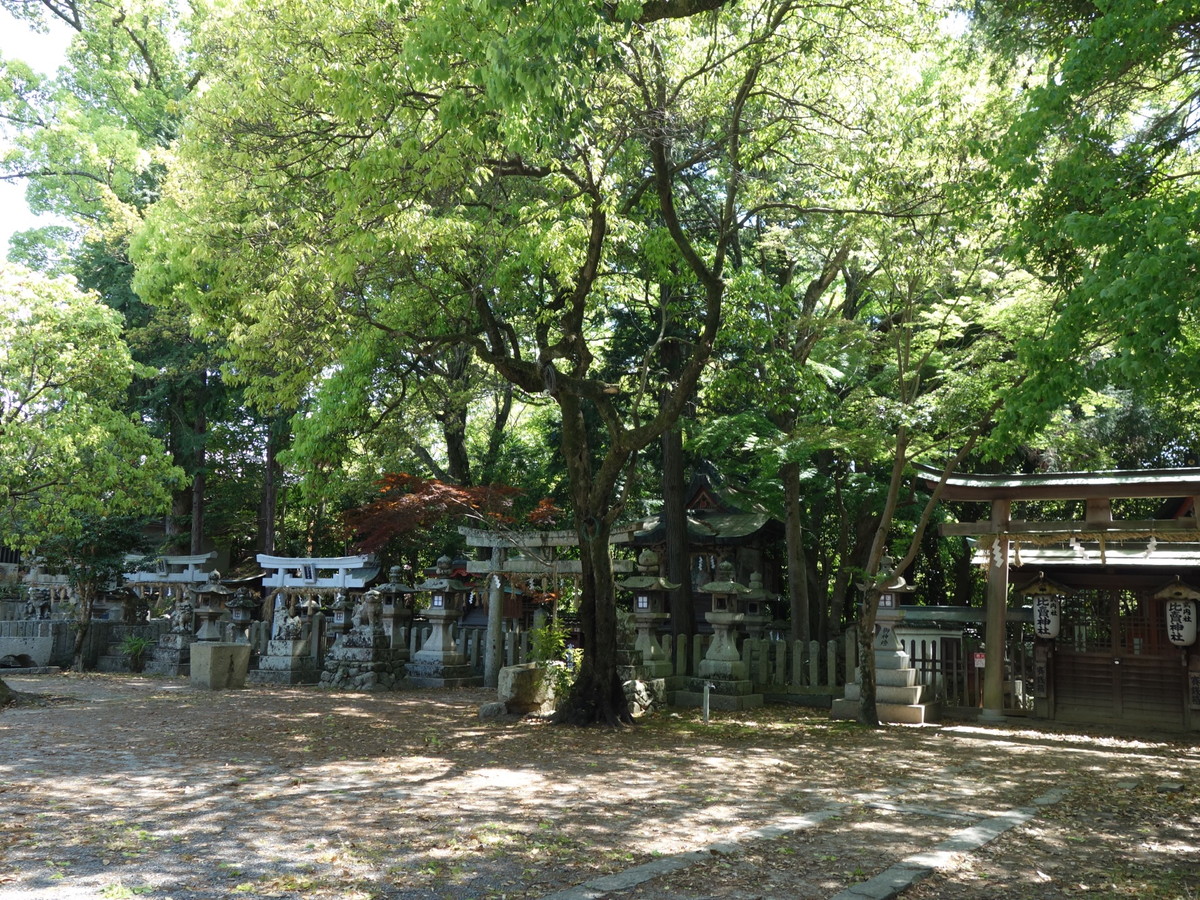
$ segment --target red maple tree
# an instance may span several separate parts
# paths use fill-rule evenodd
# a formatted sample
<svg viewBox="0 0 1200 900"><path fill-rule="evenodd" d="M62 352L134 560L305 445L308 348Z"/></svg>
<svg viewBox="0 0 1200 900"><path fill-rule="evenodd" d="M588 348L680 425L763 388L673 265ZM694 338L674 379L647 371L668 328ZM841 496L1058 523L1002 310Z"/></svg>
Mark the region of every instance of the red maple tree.
<svg viewBox="0 0 1200 900"><path fill-rule="evenodd" d="M355 538L355 544L362 552L372 552L381 548L394 538L430 527L446 519L459 517L476 520L483 524L497 525L512 521L511 511L514 500L520 493L518 489L504 485L463 486L422 478L405 473L389 473L379 480L379 499L344 513L344 522Z"/></svg>

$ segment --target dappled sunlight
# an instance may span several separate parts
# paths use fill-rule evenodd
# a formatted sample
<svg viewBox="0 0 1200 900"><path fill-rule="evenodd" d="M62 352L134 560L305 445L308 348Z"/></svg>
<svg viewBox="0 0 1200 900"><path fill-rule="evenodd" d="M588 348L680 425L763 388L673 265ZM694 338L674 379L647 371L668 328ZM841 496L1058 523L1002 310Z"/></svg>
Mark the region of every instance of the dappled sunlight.
<svg viewBox="0 0 1200 900"><path fill-rule="evenodd" d="M0 765L8 821L0 826L9 850L0 861L0 877L20 877L22 888L50 891L62 855L89 859L87 874L77 865L70 883L96 887L134 876L159 891L185 893L196 883L197 860L209 860L214 893L258 895L335 877L346 893L456 885L469 897L476 877L544 893L652 859L730 842L757 846L759 828L834 809L837 826L861 851L919 849L910 830L937 836L1018 807L1063 784L1136 784L1119 795L1130 803L1154 803L1154 787L1166 778L1185 779L1195 751L1170 744L1067 740L1037 731L956 726L923 731L844 728L812 713L761 713L761 731L745 715L704 723L668 712L623 731L560 728L522 722L481 726L475 716L480 692L349 697L302 689L231 692L150 692L120 684L116 702L79 702L0 715L0 741L15 749ZM792 864L813 867L813 884L843 884L871 866L838 850L827 860L805 856L806 837L797 836ZM1145 834L1136 853L1167 858L1194 838L1195 824ZM1046 839L1047 850L1070 846L1070 831ZM1057 750L1086 748L1086 758Z"/></svg>

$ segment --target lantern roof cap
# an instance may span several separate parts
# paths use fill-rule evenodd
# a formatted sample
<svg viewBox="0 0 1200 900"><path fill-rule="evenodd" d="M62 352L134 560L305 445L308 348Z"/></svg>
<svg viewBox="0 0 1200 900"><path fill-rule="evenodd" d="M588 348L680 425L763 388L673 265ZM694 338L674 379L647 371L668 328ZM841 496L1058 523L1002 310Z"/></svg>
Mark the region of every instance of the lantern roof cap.
<svg viewBox="0 0 1200 900"><path fill-rule="evenodd" d="M660 576L652 576L638 575L616 582L615 587L625 590L632 591L652 590L671 591L678 589L681 585L677 583L673 583Z"/></svg>
<svg viewBox="0 0 1200 900"><path fill-rule="evenodd" d="M734 565L726 559L717 566L717 579L700 587L700 591L712 594L730 594L743 595L751 593L751 589L733 580Z"/></svg>
<svg viewBox="0 0 1200 900"><path fill-rule="evenodd" d="M221 576L219 571L214 570L208 574L208 580L204 582L189 588L193 593L202 594L206 594L229 595L234 593L233 589L227 587L221 583Z"/></svg>
<svg viewBox="0 0 1200 900"><path fill-rule="evenodd" d="M1017 593L1026 596L1064 596L1074 594L1073 589L1045 577L1044 573L1039 572L1038 578L1022 588L1017 589Z"/></svg>
<svg viewBox="0 0 1200 900"><path fill-rule="evenodd" d="M769 601L777 599L779 595L765 589L763 583L763 575L759 572L753 572L750 577L749 592L745 595L745 599L750 600L756 600Z"/></svg>
<svg viewBox="0 0 1200 900"><path fill-rule="evenodd" d="M441 591L460 592L467 592L473 589L471 586L455 578L443 577L433 577L426 580L411 590L425 592Z"/></svg>
<svg viewBox="0 0 1200 900"><path fill-rule="evenodd" d="M1155 592L1154 599L1177 600L1200 600L1200 590L1182 581L1177 574L1174 580Z"/></svg>

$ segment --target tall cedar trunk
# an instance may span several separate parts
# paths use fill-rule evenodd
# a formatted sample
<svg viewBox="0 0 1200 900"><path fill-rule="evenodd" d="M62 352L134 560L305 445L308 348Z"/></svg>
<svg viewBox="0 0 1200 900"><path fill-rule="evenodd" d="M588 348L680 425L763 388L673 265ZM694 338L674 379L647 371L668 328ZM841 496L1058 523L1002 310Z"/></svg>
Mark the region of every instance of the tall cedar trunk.
<svg viewBox="0 0 1200 900"><path fill-rule="evenodd" d="M673 634L691 636L695 630L690 565L683 459L682 432L679 427L666 429L661 438L663 467L662 478L663 513L666 547L666 577L669 581L681 584L680 588L670 593L670 619Z"/></svg>
<svg viewBox="0 0 1200 900"><path fill-rule="evenodd" d="M791 640L807 642L811 636L811 618L807 562L803 542L803 531L801 511L800 465L796 462L789 462L781 468L785 499L786 518L785 525L788 583L791 620Z"/></svg>
<svg viewBox="0 0 1200 900"><path fill-rule="evenodd" d="M283 448L289 427L286 416L280 414L269 418L267 423L266 442L264 454L263 488L257 516L257 526L258 534L256 546L259 553L273 554L275 552L279 489L282 478L282 467L279 462L278 455Z"/></svg>
<svg viewBox="0 0 1200 900"><path fill-rule="evenodd" d="M190 485L173 491L171 508L165 520L165 534L172 538L180 538L183 533L183 521L190 516L191 490ZM185 458L184 442L181 432L184 427L182 419L172 414L169 419L171 425L168 437L169 450L174 464L185 470L189 469L192 460Z"/></svg>
<svg viewBox="0 0 1200 900"><path fill-rule="evenodd" d="M196 443L193 481L192 486L192 514L190 548L190 554L203 553L205 519L204 521L206 480L205 470L206 466L206 439L207 421L204 403L207 382L205 376L201 375L200 405L195 418L195 437Z"/></svg>

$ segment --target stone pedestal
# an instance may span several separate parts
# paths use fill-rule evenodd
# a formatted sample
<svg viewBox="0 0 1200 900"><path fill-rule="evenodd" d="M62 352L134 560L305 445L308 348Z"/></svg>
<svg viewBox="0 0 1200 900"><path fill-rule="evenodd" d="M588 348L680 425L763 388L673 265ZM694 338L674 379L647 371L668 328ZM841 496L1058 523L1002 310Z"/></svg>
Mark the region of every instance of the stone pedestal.
<svg viewBox="0 0 1200 900"><path fill-rule="evenodd" d="M147 661L144 670L146 674L177 676L189 674L190 648L196 639L191 633L169 633L160 636L151 656Z"/></svg>
<svg viewBox="0 0 1200 900"><path fill-rule="evenodd" d="M738 652L735 639L735 630L744 617L740 612L706 612L706 618L714 627L714 638L698 668L699 678L686 678L681 689L676 691L674 705L684 707L703 707L704 684L710 684L709 705L711 709L736 710L762 707L764 700L763 695L754 693L746 665Z"/></svg>
<svg viewBox="0 0 1200 900"><path fill-rule="evenodd" d="M190 681L193 686L215 690L243 688L246 682L250 650L250 644L225 642L197 641L191 646Z"/></svg>
<svg viewBox="0 0 1200 900"><path fill-rule="evenodd" d="M475 675L463 654L456 649L450 634L451 625L460 617L460 610L429 608L425 613L432 627L430 637L405 666L411 685L418 687L465 687L482 686L483 680L481 675Z"/></svg>
<svg viewBox="0 0 1200 900"><path fill-rule="evenodd" d="M286 685L318 683L320 675L315 659L311 655L311 644L309 640L278 638L268 641L266 653L259 656L258 668L249 672L247 678L250 683L281 684Z"/></svg>
<svg viewBox="0 0 1200 900"><path fill-rule="evenodd" d="M637 628L637 636L634 648L641 653L642 660L640 668L645 678L652 679L665 678L673 673L673 666L654 633L660 621L670 617L661 613L640 613L635 610L634 617Z"/></svg>
<svg viewBox="0 0 1200 900"><path fill-rule="evenodd" d="M881 627L873 645L876 687L876 710L880 723L920 724L936 722L941 715L937 703L923 703L924 687L917 682L917 670L911 666L909 654L903 651L891 625L887 623ZM834 719L857 719L861 697L859 674L857 670L855 681L846 685L844 698L833 700L831 715Z"/></svg>
<svg viewBox="0 0 1200 900"><path fill-rule="evenodd" d="M405 666L409 659L409 650L401 645L394 650L385 631L358 628L340 637L327 654L320 680L321 685L336 689L367 692L399 690L408 686Z"/></svg>

